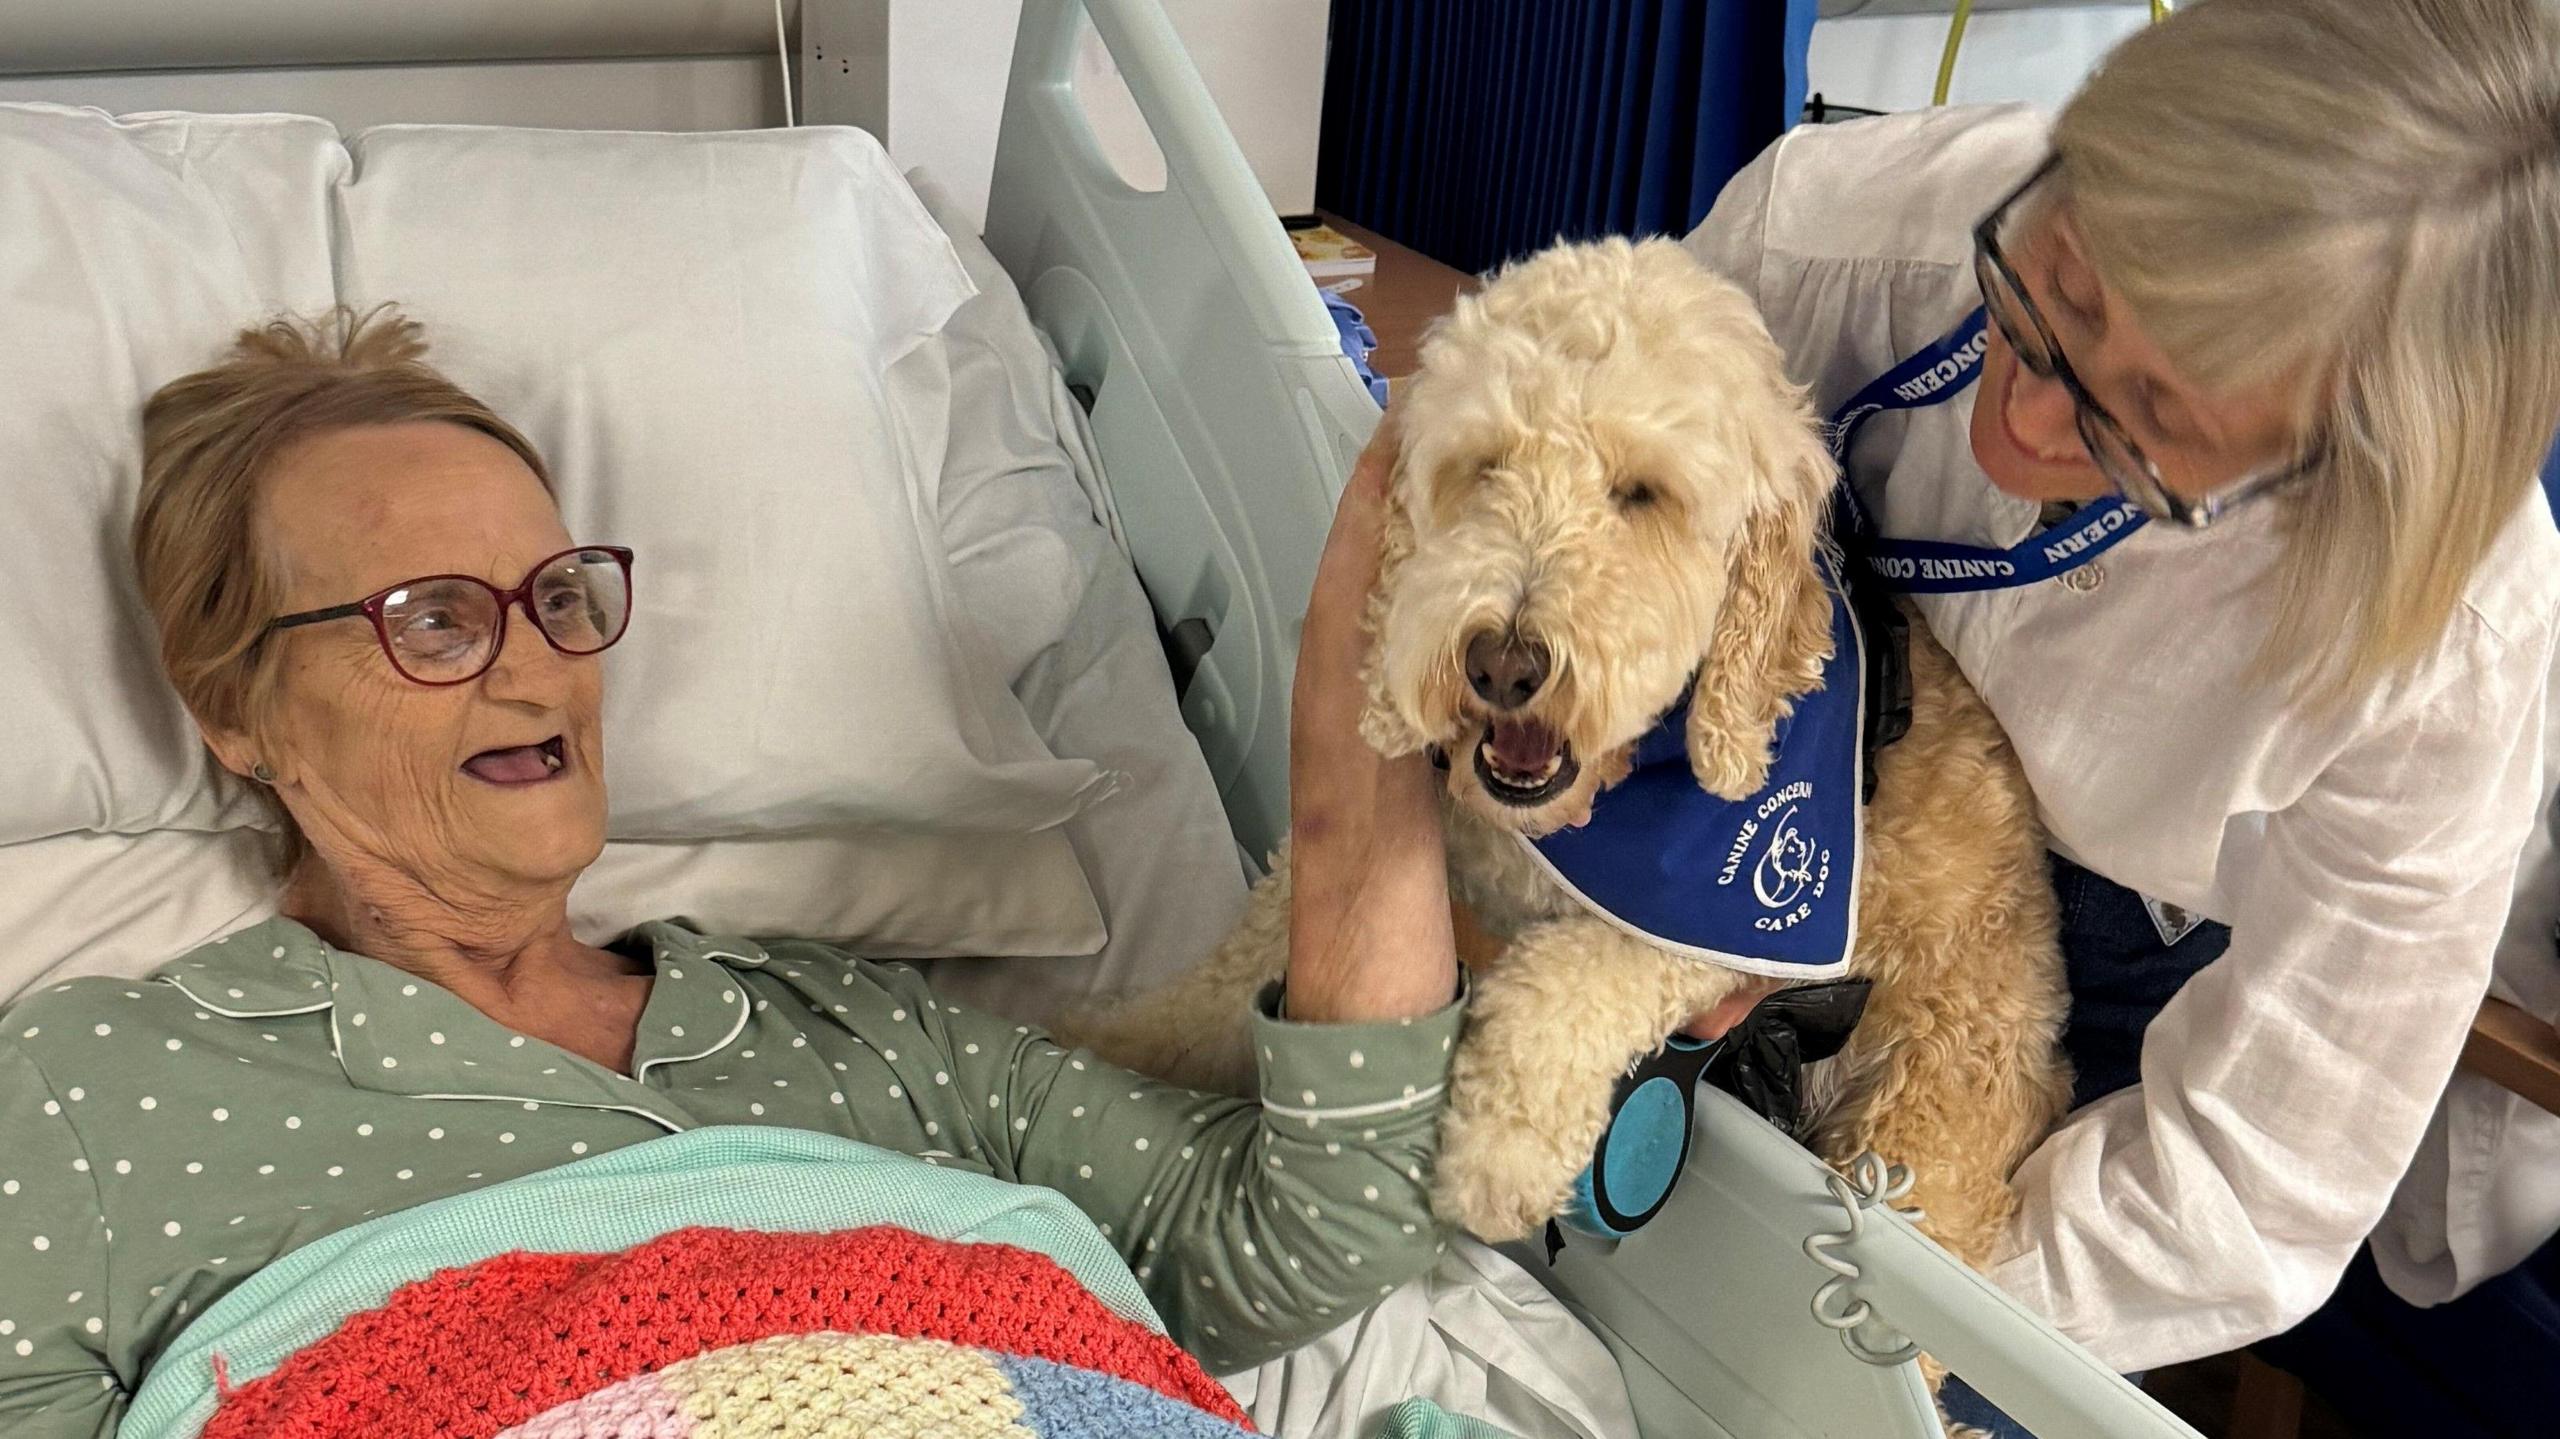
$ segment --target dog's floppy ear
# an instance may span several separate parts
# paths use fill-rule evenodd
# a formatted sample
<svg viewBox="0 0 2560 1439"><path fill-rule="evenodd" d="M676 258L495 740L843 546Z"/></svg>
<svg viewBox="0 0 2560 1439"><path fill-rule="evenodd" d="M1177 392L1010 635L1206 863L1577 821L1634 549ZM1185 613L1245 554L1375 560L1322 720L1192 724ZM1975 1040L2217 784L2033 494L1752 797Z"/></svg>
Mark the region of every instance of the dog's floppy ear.
<svg viewBox="0 0 2560 1439"><path fill-rule="evenodd" d="M1739 800L1765 785L1776 724L1790 713L1797 698L1818 687L1832 650L1832 602L1814 552L1836 472L1828 452L1808 429L1787 459L1778 499L1748 520L1731 556L1728 589L1691 698L1686 739L1694 776L1703 788L1719 797Z"/></svg>
<svg viewBox="0 0 2560 1439"><path fill-rule="evenodd" d="M1407 470L1401 455L1390 482L1382 533L1380 564L1376 584L1368 599L1362 622L1367 644L1362 677L1368 700L1360 720L1361 737L1382 757L1397 758L1421 751L1430 741L1398 713L1387 692L1383 639L1396 572L1415 548L1415 535L1407 504Z"/></svg>

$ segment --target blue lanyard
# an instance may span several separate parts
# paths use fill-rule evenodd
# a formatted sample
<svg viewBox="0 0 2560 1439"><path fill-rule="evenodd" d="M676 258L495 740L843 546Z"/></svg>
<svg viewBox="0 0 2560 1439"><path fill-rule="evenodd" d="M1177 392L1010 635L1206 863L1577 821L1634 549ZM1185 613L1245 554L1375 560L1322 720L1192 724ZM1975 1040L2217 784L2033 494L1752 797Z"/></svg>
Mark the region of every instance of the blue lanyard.
<svg viewBox="0 0 2560 1439"><path fill-rule="evenodd" d="M1985 310L1977 308L1949 333L1868 383L1833 414L1828 441L1842 472L1840 491L1849 526L1849 549L1887 588L1908 593L1951 593L2016 587L2037 583L2087 563L2141 527L2148 518L2118 495L2085 505L2060 522L2004 550L1943 541L1891 539L1881 536L1847 478L1847 459L1852 441L1864 423L1882 411L1924 408L1944 402L1976 381L1987 341Z"/></svg>

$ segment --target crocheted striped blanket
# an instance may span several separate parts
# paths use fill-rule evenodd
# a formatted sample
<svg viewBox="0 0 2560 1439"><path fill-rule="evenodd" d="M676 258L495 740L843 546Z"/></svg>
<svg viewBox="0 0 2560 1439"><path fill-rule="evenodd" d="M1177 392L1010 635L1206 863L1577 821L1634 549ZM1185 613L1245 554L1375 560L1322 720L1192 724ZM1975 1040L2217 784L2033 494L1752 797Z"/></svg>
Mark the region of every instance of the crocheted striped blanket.
<svg viewBox="0 0 2560 1439"><path fill-rule="evenodd" d="M504 1254L410 1284L262 1377L221 1394L204 1439L407 1439L657 1439L872 1436L1217 1439L1250 1433L1230 1395L1167 1337L1108 1310L1052 1259L1011 1245L955 1243L883 1226L818 1235L687 1228L618 1254Z"/></svg>
<svg viewBox="0 0 2560 1439"><path fill-rule="evenodd" d="M861 1436L1039 1439L1227 1439L1251 1432L1233 1399L1172 1341L1113 1246L1065 1197L820 1134L716 1127L660 1139L386 1215L316 1239L270 1263L204 1311L153 1363L119 1430L119 1438L438 1439L850 1439Z"/></svg>

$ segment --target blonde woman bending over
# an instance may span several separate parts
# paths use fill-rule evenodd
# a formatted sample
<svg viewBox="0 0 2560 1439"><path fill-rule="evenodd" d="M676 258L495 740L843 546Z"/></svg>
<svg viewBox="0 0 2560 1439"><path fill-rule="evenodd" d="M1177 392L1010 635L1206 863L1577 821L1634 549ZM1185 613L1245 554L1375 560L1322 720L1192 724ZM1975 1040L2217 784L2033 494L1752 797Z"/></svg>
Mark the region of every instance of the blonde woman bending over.
<svg viewBox="0 0 2560 1439"><path fill-rule="evenodd" d="M1850 433L1846 465L1867 514L1871 568L1909 591L2016 741L2050 829L2072 981L2079 1108L2019 1171L2023 1206L1994 1279L2122 1370L2137 1371L2290 1334L2271 1349L2366 1426L2435 1435L2550 1433L2560 1392L2560 1121L2453 1069L2483 991L2560 1016L2547 707L2560 614L2560 537L2534 477L2560 415L2560 18L2538 0L2199 0L2121 46L2054 122L2017 108L1938 111L1792 132L1735 180L1688 244L1757 297L1798 375ZM1955 1384L1956 1417L2019 1432Z"/></svg>

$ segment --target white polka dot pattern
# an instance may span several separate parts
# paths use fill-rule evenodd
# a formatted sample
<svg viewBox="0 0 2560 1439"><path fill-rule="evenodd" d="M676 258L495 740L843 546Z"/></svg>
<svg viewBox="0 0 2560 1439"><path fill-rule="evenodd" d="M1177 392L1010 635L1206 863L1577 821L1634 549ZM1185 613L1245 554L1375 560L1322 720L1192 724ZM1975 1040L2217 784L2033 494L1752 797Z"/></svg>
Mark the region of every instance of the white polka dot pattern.
<svg viewBox="0 0 2560 1439"><path fill-rule="evenodd" d="M616 1071L496 1024L446 989L372 961L332 953L299 928L278 922L190 956L174 986L79 981L24 1003L0 1046L0 1232L19 1258L1 1261L0 1341L46 1343L99 1318L201 1305L287 1248L370 1217L703 1124L801 1126L925 1152L929 1160L1065 1187L1142 1265L1160 1304L1168 1284L1184 1297L1169 1313L1212 1357L1232 1335L1364 1305L1378 1281L1419 1272L1431 1243L1423 1174L1455 1013L1401 1025L1298 1026L1257 1018L1255 1045L1274 1112L1131 1078L1009 1021L931 1003L913 973L777 945L790 962L751 952L712 960L693 936L644 926L658 966L629 1070Z"/></svg>

